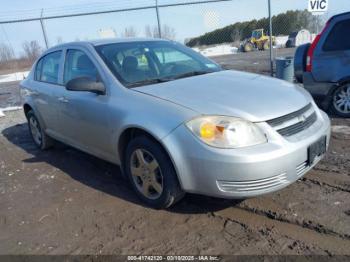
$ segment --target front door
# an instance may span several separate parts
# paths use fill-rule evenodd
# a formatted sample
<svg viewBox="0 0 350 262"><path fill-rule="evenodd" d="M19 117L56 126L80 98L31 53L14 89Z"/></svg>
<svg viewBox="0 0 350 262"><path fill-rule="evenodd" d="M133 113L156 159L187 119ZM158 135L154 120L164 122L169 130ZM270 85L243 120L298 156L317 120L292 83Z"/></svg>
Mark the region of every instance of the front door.
<svg viewBox="0 0 350 262"><path fill-rule="evenodd" d="M108 101L109 99L107 95L99 95L90 92L76 91L71 91L64 89L61 95L58 99L61 103L59 115L61 125L61 129L60 133L72 144L77 146L89 152L99 155L107 155L112 152L111 133L109 126ZM66 53L63 80L64 84L73 79L79 77L89 77L99 82L99 74L97 68L89 57L86 52L76 49L69 49Z"/></svg>

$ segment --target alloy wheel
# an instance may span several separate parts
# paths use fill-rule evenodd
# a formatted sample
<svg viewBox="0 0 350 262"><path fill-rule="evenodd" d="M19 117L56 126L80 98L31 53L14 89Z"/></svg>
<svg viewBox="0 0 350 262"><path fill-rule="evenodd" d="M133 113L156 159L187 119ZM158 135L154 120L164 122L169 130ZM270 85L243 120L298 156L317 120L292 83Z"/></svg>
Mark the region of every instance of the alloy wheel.
<svg viewBox="0 0 350 262"><path fill-rule="evenodd" d="M333 104L335 109L339 112L345 114L349 114L350 112L350 84L344 86L339 88L335 93L333 97Z"/></svg>
<svg viewBox="0 0 350 262"><path fill-rule="evenodd" d="M38 122L34 117L30 117L29 122L30 126L30 130L33 138L36 144L40 146L42 143L42 136L40 127Z"/></svg>
<svg viewBox="0 0 350 262"><path fill-rule="evenodd" d="M149 199L153 200L158 199L161 195L163 191L163 178L161 170L158 162L152 154L146 150L142 149L137 149L131 154L130 165L132 178L135 185L139 192L144 196Z"/></svg>

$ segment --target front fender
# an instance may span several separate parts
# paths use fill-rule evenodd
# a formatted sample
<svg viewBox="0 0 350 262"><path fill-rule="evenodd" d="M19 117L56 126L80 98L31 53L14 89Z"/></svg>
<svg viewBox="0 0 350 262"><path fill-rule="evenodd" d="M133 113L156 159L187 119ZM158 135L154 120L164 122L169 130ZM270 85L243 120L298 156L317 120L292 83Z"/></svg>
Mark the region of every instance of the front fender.
<svg viewBox="0 0 350 262"><path fill-rule="evenodd" d="M113 102L110 108L111 113L111 117L110 121L112 134L113 151L113 154L117 156L117 162L120 163L120 158L118 150L119 148L121 135L128 129L133 128L139 129L147 133L153 137L159 142L170 133L185 121L189 120L198 115L196 112L189 109L165 100L141 93L132 91L132 96L127 99L119 99Z"/></svg>

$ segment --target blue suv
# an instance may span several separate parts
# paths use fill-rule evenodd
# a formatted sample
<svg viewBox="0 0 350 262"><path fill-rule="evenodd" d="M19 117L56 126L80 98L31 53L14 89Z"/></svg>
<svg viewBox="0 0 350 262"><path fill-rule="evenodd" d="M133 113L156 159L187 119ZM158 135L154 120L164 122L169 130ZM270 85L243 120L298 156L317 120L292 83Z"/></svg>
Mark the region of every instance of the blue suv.
<svg viewBox="0 0 350 262"><path fill-rule="evenodd" d="M309 91L325 110L329 110L341 117L350 117L350 12L333 16L327 23L322 32L315 39L312 44L301 45L296 51L295 56L295 75L297 80L303 83L305 88Z"/></svg>

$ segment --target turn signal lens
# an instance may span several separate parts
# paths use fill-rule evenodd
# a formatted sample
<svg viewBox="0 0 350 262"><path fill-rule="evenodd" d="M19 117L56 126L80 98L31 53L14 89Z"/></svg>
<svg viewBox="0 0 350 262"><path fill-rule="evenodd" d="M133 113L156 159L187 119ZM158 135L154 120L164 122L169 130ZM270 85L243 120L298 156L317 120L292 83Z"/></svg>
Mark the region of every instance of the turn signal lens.
<svg viewBox="0 0 350 262"><path fill-rule="evenodd" d="M200 127L200 134L201 138L210 140L215 138L216 130L216 126L213 124L209 122L204 122Z"/></svg>

